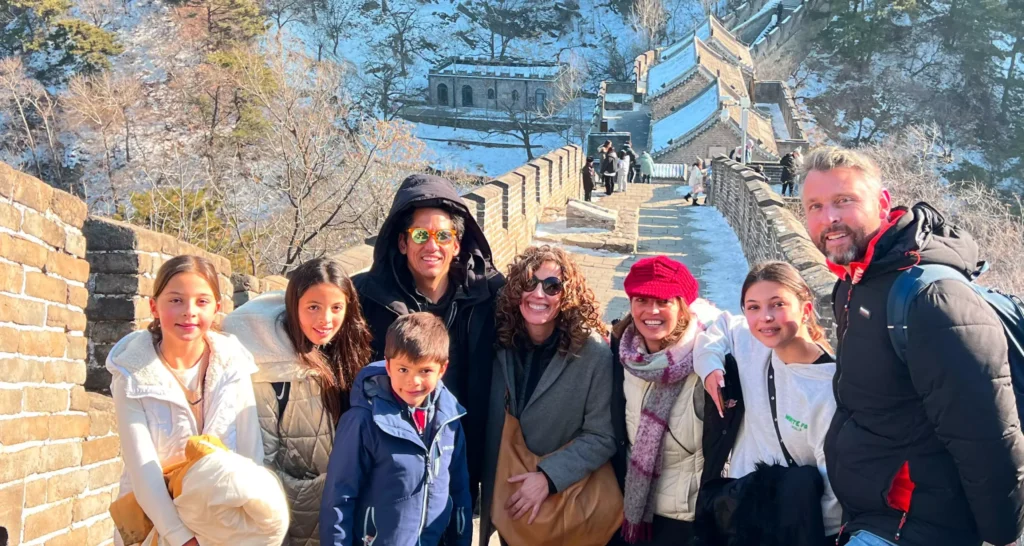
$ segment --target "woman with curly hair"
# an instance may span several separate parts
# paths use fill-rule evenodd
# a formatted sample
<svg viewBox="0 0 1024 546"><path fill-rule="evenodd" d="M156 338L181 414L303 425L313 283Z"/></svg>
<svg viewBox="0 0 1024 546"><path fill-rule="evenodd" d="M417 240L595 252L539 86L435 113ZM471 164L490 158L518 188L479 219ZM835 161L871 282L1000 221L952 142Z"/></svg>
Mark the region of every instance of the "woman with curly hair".
<svg viewBox="0 0 1024 546"><path fill-rule="evenodd" d="M580 269L563 249L546 246L530 247L510 264L506 284L498 298L496 316L498 343L491 386L481 499L480 545L486 545L492 532L497 529L505 541L517 546L502 528L495 529L494 524L521 520L533 525L545 500L586 479L607 463L617 449L609 409L612 392L611 356L603 336L607 331L600 319L597 302ZM528 451L541 459L535 471L500 477L499 452L504 456L503 429L509 422L518 423ZM583 544L578 537L565 536L564 543ZM602 541L609 539L614 527ZM561 537L545 537L556 541Z"/></svg>
<svg viewBox="0 0 1024 546"><path fill-rule="evenodd" d="M615 393L612 412L617 435L623 441L614 462L619 480L624 487L624 517L621 536L628 544L689 546L692 542L696 502L704 459L701 448L705 396L698 376L694 371L694 347L697 336L716 320L721 312L699 296L698 283L685 265L663 255L639 260L631 268L624 282L624 289L629 299L631 312L613 326L612 345L614 360Z"/></svg>
<svg viewBox="0 0 1024 546"><path fill-rule="evenodd" d="M223 330L236 336L253 355L259 370L252 378L265 453L264 464L275 471L281 479L289 499L292 520L285 546L315 546L319 545L318 518L329 458L339 417L349 408L349 393L357 373L371 358L371 337L354 286L340 262L325 257L306 261L292 272L285 292L266 293L244 304L224 319Z"/></svg>

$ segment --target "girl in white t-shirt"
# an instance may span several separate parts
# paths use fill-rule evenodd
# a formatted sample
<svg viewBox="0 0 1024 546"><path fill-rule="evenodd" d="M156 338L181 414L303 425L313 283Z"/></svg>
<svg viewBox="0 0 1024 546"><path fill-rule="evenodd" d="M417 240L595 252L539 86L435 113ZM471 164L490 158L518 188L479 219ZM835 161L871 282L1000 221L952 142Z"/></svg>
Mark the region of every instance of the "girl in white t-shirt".
<svg viewBox="0 0 1024 546"><path fill-rule="evenodd" d="M821 504L825 536L838 533L841 523L841 509L829 484L823 451L824 439L836 406L832 389L835 361L823 331L815 318L812 293L795 268L785 262L769 262L753 267L741 288L742 317L725 313L697 338L694 353L694 366L716 406L719 416L731 411L729 401L722 401L722 389L726 386L725 369L726 355L735 357L744 411L728 463L727 477L740 478L754 472L758 463L776 463L790 467L808 466L817 467L825 484Z"/></svg>
<svg viewBox="0 0 1024 546"><path fill-rule="evenodd" d="M185 460L185 446L190 436L206 434L218 437L226 447L262 465L264 454L250 377L256 370L252 355L233 337L210 331L221 303L217 271L210 261L202 257L183 255L167 261L158 271L150 304L154 320L147 329L128 334L117 343L108 355L106 366L112 375L111 389L116 411L124 464L118 497L133 492L140 508L152 522L161 546L197 546L196 533L182 522L164 481L162 468ZM123 544L122 537L115 532L115 543Z"/></svg>

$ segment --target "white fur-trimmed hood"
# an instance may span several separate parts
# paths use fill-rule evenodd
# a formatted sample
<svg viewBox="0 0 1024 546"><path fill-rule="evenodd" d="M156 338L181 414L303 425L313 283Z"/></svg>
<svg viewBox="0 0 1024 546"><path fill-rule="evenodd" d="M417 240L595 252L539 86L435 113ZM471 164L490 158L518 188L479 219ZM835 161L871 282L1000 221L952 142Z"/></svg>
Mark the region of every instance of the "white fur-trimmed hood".
<svg viewBox="0 0 1024 546"><path fill-rule="evenodd" d="M283 291L273 291L261 295L240 306L226 317L222 326L223 331L234 335L252 353L258 370L251 379L256 383L300 381L316 374L315 371L303 366L286 331L284 323L285 300Z"/></svg>
<svg viewBox="0 0 1024 546"><path fill-rule="evenodd" d="M130 397L140 397L179 389L176 379L160 360L154 347L152 334L147 330L140 330L131 333L120 340L111 350L107 357L106 368L110 373L124 376L126 383L126 394ZM206 379L207 385L216 385L229 375L248 376L257 371L251 355L235 337L211 331L207 333L206 339L211 349L210 359Z"/></svg>

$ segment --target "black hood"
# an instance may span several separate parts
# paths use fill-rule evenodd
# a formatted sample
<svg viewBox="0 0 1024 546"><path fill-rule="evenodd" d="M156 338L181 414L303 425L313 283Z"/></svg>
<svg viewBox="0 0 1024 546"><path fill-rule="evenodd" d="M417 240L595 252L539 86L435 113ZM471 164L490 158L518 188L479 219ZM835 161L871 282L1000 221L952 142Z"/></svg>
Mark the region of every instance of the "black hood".
<svg viewBox="0 0 1024 546"><path fill-rule="evenodd" d="M882 274L920 264L940 264L950 266L966 274L974 273L979 265L979 250L977 244L971 236L960 228L947 222L941 214L928 204L921 202L908 209L900 207L894 210L895 214L903 213L888 230L880 236L875 245L872 258L865 273L865 277Z"/></svg>
<svg viewBox="0 0 1024 546"><path fill-rule="evenodd" d="M382 304L390 306L395 300L404 300L408 290L403 290L398 277L405 278L406 271L396 272L395 267L400 255L397 243L401 219L404 213L414 209L444 206L464 219L465 231L460 242L460 254L452 262L450 274L453 282L464 296L471 299L486 298L489 294L486 280L498 274L494 266L490 247L474 216L469 211L450 181L438 176L423 174L416 174L405 178L397 191L387 218L381 228L375 242L373 263L367 275L368 284L360 287L368 296Z"/></svg>

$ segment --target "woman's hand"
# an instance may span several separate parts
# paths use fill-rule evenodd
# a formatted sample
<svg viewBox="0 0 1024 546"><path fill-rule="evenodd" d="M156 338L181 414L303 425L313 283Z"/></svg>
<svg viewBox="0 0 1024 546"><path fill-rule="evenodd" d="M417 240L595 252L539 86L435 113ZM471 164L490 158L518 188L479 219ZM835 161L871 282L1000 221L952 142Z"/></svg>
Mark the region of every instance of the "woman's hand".
<svg viewBox="0 0 1024 546"><path fill-rule="evenodd" d="M532 524L536 518L543 502L548 496L548 482L546 476L540 471L517 475L508 479L509 483L521 483L520 488L508 500L505 505L505 509L508 510L513 520L518 520L529 511L531 513L527 523Z"/></svg>
<svg viewBox="0 0 1024 546"><path fill-rule="evenodd" d="M717 409L720 416L724 418L724 414L722 396L721 392L725 385L723 370L715 370L706 376L704 384L706 390L710 395Z"/></svg>

